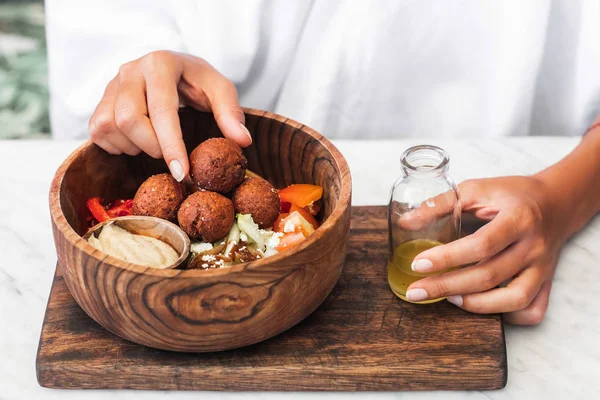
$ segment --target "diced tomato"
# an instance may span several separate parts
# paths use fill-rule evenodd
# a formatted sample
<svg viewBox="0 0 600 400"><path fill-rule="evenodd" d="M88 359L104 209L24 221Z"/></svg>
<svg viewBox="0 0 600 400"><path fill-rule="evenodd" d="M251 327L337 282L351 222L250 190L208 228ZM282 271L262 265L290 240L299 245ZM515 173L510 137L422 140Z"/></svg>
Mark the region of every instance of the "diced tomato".
<svg viewBox="0 0 600 400"><path fill-rule="evenodd" d="M288 202L294 204L299 207L305 207L320 199L323 193L323 189L321 186L306 184L294 184L280 190L279 189L279 194L281 202Z"/></svg>
<svg viewBox="0 0 600 400"><path fill-rule="evenodd" d="M92 215L98 222L102 222L111 218L104 207L102 206L100 198L91 198L87 200L86 205L88 209Z"/></svg>
<svg viewBox="0 0 600 400"><path fill-rule="evenodd" d="M314 228L311 223L306 220L299 211L296 211L291 213L287 216L278 222L278 226L274 227L274 230L285 233L300 232L306 237L310 236L314 232Z"/></svg>
<svg viewBox="0 0 600 400"><path fill-rule="evenodd" d="M273 230L276 232L283 232L284 224L282 224L282 220L283 220L290 214L288 213L280 213L273 225Z"/></svg>
<svg viewBox="0 0 600 400"><path fill-rule="evenodd" d="M276 250L281 251L291 247L306 239L302 232L289 232L284 234L280 238L279 244L276 248Z"/></svg>
<svg viewBox="0 0 600 400"><path fill-rule="evenodd" d="M315 229L319 228L319 224L312 214L304 208L299 207L294 204L292 204L290 208L290 213L292 213L296 211L300 213L304 219L310 223L313 227Z"/></svg>
<svg viewBox="0 0 600 400"><path fill-rule="evenodd" d="M280 201L280 213L289 213L290 211L291 203L282 201Z"/></svg>

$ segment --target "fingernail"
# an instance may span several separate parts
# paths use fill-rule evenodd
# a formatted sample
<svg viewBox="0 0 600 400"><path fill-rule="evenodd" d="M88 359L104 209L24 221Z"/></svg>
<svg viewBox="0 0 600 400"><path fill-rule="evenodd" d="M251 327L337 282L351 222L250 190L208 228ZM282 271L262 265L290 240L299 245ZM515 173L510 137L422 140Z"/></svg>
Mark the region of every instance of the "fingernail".
<svg viewBox="0 0 600 400"><path fill-rule="evenodd" d="M250 139L252 143L252 137L250 133L247 128L246 128L244 124L240 123L240 125L245 134L250 138Z"/></svg>
<svg viewBox="0 0 600 400"><path fill-rule="evenodd" d="M428 298L428 294L425 289L419 288L415 289L412 289L407 291L406 296L409 301L412 301L417 302L425 300Z"/></svg>
<svg viewBox="0 0 600 400"><path fill-rule="evenodd" d="M184 178L183 168L182 167L179 161L175 160L172 160L169 164L169 168L173 177L179 182L181 182Z"/></svg>
<svg viewBox="0 0 600 400"><path fill-rule="evenodd" d="M459 307L462 307L463 303L463 299L461 295L453 295L447 297L447 301Z"/></svg>
<svg viewBox="0 0 600 400"><path fill-rule="evenodd" d="M418 260L414 260L412 264L411 265L412 270L416 272L426 272L432 269L433 267L433 263L428 259L420 259Z"/></svg>

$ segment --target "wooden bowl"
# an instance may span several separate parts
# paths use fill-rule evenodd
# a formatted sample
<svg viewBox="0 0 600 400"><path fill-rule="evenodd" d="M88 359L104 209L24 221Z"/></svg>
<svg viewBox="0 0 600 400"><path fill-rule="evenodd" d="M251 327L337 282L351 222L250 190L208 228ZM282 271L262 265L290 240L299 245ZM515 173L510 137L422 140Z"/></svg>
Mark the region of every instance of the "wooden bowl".
<svg viewBox="0 0 600 400"><path fill-rule="evenodd" d="M131 215L133 216L124 216L111 219L97 224L83 235L83 239L88 240L91 235L98 236L106 224L113 224L131 233L161 240L169 245L179 254L179 258L172 264L166 267L166 269L172 269L177 267L187 260L190 253L190 240L187 234L177 225L164 219L148 216ZM114 261L111 256L110 260ZM104 257L104 254L99 255Z"/></svg>
<svg viewBox="0 0 600 400"><path fill-rule="evenodd" d="M319 133L299 123L277 115L246 108L246 125L253 137L253 144L244 151L251 169L279 187L295 183L313 183L324 187L322 214L324 222L307 240L274 256L224 269L206 270L153 269L132 264L101 254L81 237L87 232L85 201L92 196L110 200L117 198L132 198L137 188L148 176L168 171L164 161L142 156L110 155L88 141L67 158L57 171L50 189L50 208L58 263L71 294L88 315L108 330L128 340L152 347L174 351L203 352L237 348L267 339L293 326L313 312L324 300L337 282L345 260L350 223L351 179L347 163L337 149ZM190 153L203 139L222 136L212 115L182 108L180 116L184 140Z"/></svg>

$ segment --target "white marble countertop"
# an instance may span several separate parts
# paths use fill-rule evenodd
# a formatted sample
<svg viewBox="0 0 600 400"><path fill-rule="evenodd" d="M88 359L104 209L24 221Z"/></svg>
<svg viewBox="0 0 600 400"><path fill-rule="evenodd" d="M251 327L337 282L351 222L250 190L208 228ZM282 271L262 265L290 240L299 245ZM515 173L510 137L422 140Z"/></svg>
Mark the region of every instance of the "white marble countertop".
<svg viewBox="0 0 600 400"><path fill-rule="evenodd" d="M506 327L508 362L508 384L502 391L470 392L328 393L283 394L279 393L219 393L104 391L70 391L43 389L37 384L35 373L35 358L39 335L56 261L47 201L50 182L57 167L80 142L26 141L16 142L0 141L0 253L3 257L0 267L0 313L2 324L0 331L0 399L103 399L109 395L116 399L199 398L212 399L238 397L279 399L283 397L300 399L325 396L329 398L368 397L379 399L555 399L600 399L600 311L595 303L600 296L600 217L594 220L565 246L555 278L546 320L537 327ZM458 181L470 178L514 174L530 174L558 160L576 146L580 138L530 138L427 140L446 149L451 157L451 175ZM385 204L392 184L399 174L399 156L404 149L418 142L414 140L392 141L336 141L337 145L349 162L353 178L353 205Z"/></svg>

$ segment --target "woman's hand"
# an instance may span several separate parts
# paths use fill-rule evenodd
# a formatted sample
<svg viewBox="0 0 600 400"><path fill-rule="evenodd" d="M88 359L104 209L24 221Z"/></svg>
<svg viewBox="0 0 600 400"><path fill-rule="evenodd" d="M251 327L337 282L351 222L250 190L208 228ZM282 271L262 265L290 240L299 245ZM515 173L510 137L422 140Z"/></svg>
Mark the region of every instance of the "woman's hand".
<svg viewBox="0 0 600 400"><path fill-rule="evenodd" d="M237 93L234 85L204 60L193 56L167 51L157 51L146 55L139 59L122 65L117 75L108 85L102 99L90 119L89 128L91 139L109 153L136 155L143 151L155 158L164 158L174 178L180 181L189 173L189 163L182 135L178 113L180 102L202 111L212 111L219 127L225 136L233 140L243 147L251 145L251 137L244 125L244 114L239 105Z"/></svg>
<svg viewBox="0 0 600 400"><path fill-rule="evenodd" d="M418 255L413 263L413 270L420 272L440 271L452 267L476 264L417 281L408 288L407 296L410 301L419 301L447 296L449 301L466 310L477 313L505 313L505 321L518 324L538 324L543 318L547 308L552 279L559 258L560 250L567 238L564 227L565 215L554 201L552 192L542 180L535 177L502 177L498 178L465 181L459 187L463 211L471 213L477 217L490 222L473 234L445 245L432 248ZM497 287L508 281L506 287Z"/></svg>

